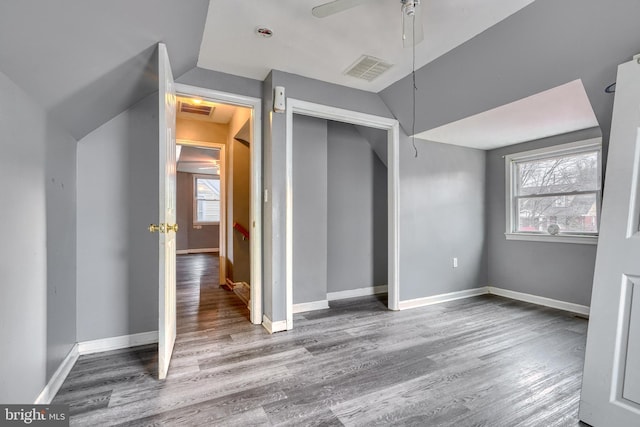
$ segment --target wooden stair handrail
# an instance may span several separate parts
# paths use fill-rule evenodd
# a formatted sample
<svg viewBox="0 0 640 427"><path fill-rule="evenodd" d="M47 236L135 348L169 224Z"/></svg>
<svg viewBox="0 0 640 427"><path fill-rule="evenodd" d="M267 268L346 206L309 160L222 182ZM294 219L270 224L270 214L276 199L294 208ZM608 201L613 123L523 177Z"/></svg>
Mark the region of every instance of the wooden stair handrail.
<svg viewBox="0 0 640 427"><path fill-rule="evenodd" d="M248 240L250 236L250 234L248 230L238 223L234 221L233 225L233 229L234 229L239 232L243 237L243 241L244 239Z"/></svg>

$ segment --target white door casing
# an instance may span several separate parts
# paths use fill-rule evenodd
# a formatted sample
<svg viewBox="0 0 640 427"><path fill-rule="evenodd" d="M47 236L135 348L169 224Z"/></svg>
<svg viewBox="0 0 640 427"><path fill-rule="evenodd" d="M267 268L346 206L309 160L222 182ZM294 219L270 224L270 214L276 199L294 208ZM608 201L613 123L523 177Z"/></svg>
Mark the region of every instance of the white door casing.
<svg viewBox="0 0 640 427"><path fill-rule="evenodd" d="M293 115L297 114L380 129L387 131L387 175L388 197L388 309L393 310L400 310L399 247L399 197L400 193L399 184L399 125L398 120L290 98L287 98L286 115L285 158L285 224L285 296L286 318L284 325L280 322L273 322L283 326L272 327L272 332L293 329Z"/></svg>
<svg viewBox="0 0 640 427"><path fill-rule="evenodd" d="M176 119L176 95L173 78L166 46L160 42L158 46L159 76L159 224L160 228L159 237L159 313L158 376L160 380L166 378L176 337L176 231L172 228L176 223L176 143L175 139Z"/></svg>
<svg viewBox="0 0 640 427"><path fill-rule="evenodd" d="M262 299L262 252L263 248L262 233L262 140L261 136L262 122L262 99L184 84L175 83L176 91L182 95L201 97L216 102L248 108L252 109L250 136L251 141L250 148L251 165L250 206L250 276L251 280L250 295L250 316L252 324L261 324L263 315Z"/></svg>
<svg viewBox="0 0 640 427"><path fill-rule="evenodd" d="M600 233L596 261L579 417L583 421L593 426L640 426L640 59L620 65L618 71L602 209Z"/></svg>

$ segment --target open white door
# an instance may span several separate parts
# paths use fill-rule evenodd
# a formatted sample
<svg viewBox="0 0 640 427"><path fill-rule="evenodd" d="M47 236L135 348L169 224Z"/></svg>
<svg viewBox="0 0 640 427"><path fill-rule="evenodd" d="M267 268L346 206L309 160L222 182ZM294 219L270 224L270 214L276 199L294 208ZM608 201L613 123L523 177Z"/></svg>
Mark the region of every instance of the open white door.
<svg viewBox="0 0 640 427"><path fill-rule="evenodd" d="M158 376L160 380L166 378L176 337L176 230L176 144L175 140L176 118L176 96L173 79L166 46L161 43L158 47L159 75L159 248L159 339Z"/></svg>
<svg viewBox="0 0 640 427"><path fill-rule="evenodd" d="M633 61L619 65L601 219L601 228L597 252L579 417L583 421L593 426L640 426L640 174L640 61Z"/></svg>

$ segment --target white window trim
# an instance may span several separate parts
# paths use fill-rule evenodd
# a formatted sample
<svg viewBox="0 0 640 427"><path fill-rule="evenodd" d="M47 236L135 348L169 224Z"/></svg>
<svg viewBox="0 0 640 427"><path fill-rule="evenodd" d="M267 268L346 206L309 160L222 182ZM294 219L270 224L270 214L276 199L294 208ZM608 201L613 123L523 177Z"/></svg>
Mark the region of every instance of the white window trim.
<svg viewBox="0 0 640 427"><path fill-rule="evenodd" d="M505 234L506 240L514 240L544 242L551 242L595 245L598 241L598 234L572 234L566 233L555 235L536 233L514 232L515 218L512 204L513 200L514 171L512 166L515 162L533 158L542 158L546 156L552 157L564 154L570 154L597 149L599 153L598 171L599 189L596 199L599 222L600 218L602 193L602 137L589 139L522 152L514 153L505 156L505 191L506 227Z"/></svg>
<svg viewBox="0 0 640 427"><path fill-rule="evenodd" d="M192 195L193 211L193 226L210 225L219 225L221 221L198 221L197 206L197 179L210 179L217 178L220 182L221 189L223 184L222 179L220 175L194 174L192 183L193 187ZM220 205L220 215L222 215L222 193L221 195L221 199L218 201Z"/></svg>

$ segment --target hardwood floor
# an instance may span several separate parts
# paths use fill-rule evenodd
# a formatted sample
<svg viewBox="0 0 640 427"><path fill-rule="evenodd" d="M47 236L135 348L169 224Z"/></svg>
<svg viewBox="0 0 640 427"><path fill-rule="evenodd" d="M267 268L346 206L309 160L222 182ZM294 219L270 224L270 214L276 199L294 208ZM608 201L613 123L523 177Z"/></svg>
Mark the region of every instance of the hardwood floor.
<svg viewBox="0 0 640 427"><path fill-rule="evenodd" d="M187 426L274 425L305 426L309 425L508 426L578 426L577 413L583 363L587 321L563 312L493 296L482 296L399 312L388 312L385 301L373 296L330 303L331 309L294 315L294 330L270 335L260 326L250 325L245 304L233 293L217 287L217 268L211 255L190 255L178 257L178 337L167 381L155 380L157 347L153 345L80 357L53 403L71 404L71 425L183 425Z"/></svg>

